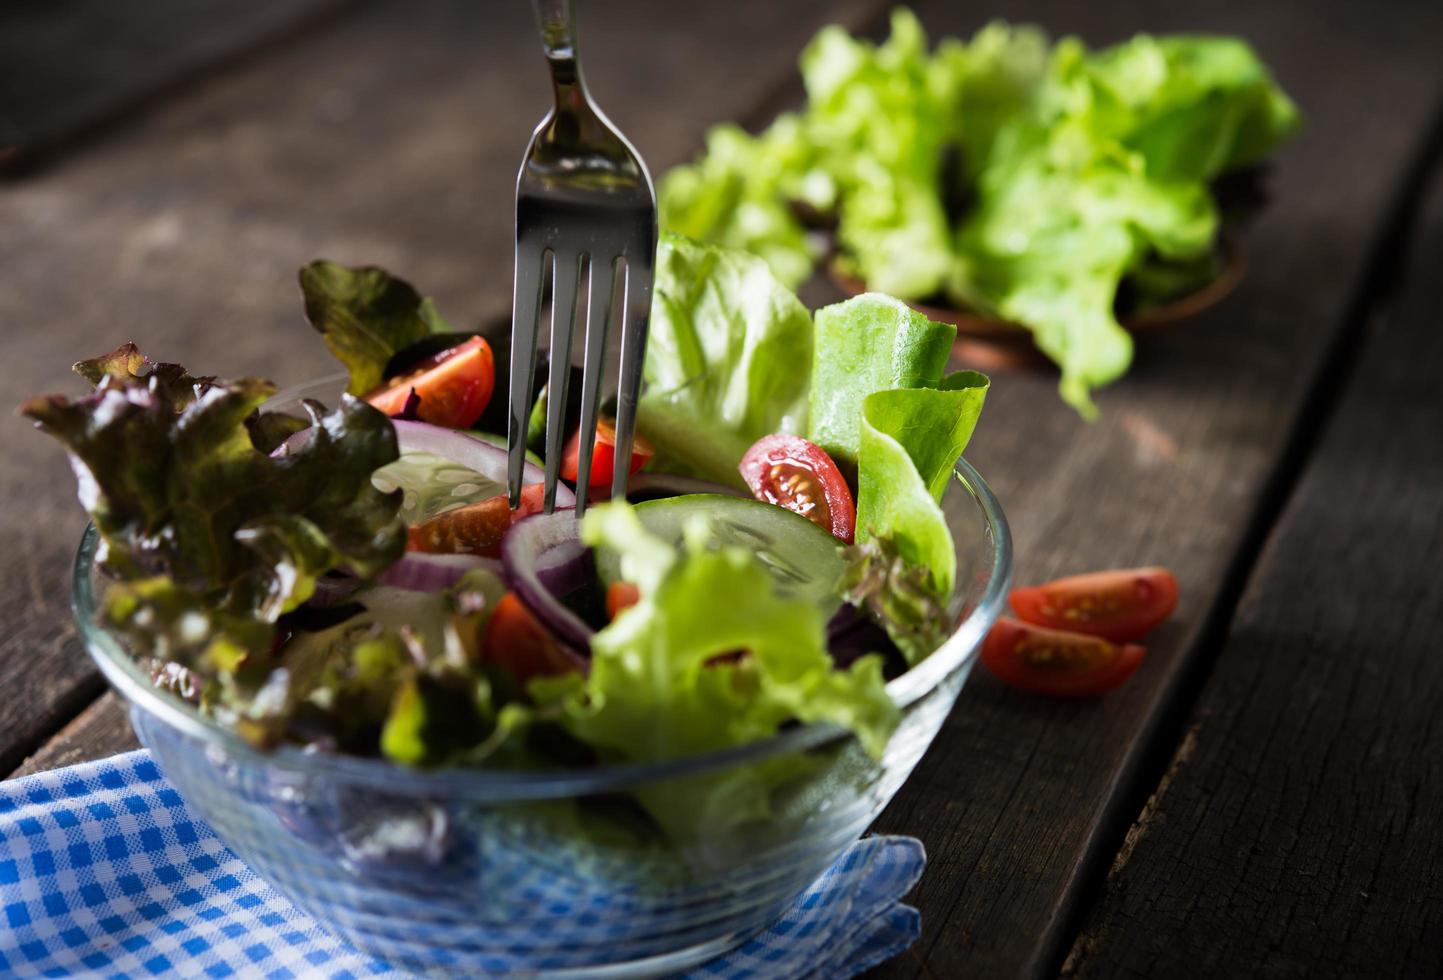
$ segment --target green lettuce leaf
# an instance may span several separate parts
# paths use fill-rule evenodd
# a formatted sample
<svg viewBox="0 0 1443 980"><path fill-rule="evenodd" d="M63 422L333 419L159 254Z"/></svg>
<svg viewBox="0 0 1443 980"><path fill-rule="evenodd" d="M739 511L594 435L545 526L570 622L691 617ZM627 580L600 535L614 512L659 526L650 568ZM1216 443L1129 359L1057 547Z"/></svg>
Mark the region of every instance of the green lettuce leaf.
<svg viewBox="0 0 1443 980"><path fill-rule="evenodd" d="M956 577L955 546L939 503L958 459L962 455L978 420L988 387L987 378L972 371L949 375L938 389L899 389L879 391L865 397L861 413L856 540L886 539L907 563L929 569L937 595L950 597Z"/></svg>
<svg viewBox="0 0 1443 980"><path fill-rule="evenodd" d="M302 268L299 275L307 318L324 339L329 349L347 368L350 374L349 392L361 396L380 385L387 362L402 349L433 334L450 331L428 298L423 298L409 283L375 267L349 267L325 260L315 260Z"/></svg>
<svg viewBox="0 0 1443 980"><path fill-rule="evenodd" d="M937 649L946 638L948 630L946 609L949 596L940 592L935 576L929 568L912 563L900 554L895 541L889 537L871 536L847 548L843 555L848 567L840 582L839 593L846 602L863 609L886 630L909 664L915 664Z"/></svg>
<svg viewBox="0 0 1443 980"><path fill-rule="evenodd" d="M610 502L589 510L583 522L583 539L591 545L619 553L623 574L640 586L641 599L593 638L590 675L532 681L531 690L539 703L559 705L565 728L609 759L641 762L670 759L738 745L769 736L788 720L831 722L853 731L867 751L878 756L898 721L898 711L885 693L879 656L864 657L846 671L835 670L826 649L823 619L812 603L780 597L766 568L745 548L709 548L710 533L704 521L689 529L681 550L649 534L628 505ZM736 803L757 812L765 809L766 800L758 797ZM716 602L726 596L727 615L717 615Z"/></svg>
<svg viewBox="0 0 1443 980"><path fill-rule="evenodd" d="M1141 36L1078 60L1061 84L1086 87L1087 108L1097 128L1143 156L1150 178L1160 181L1209 181L1229 170L1258 163L1301 127L1300 113L1247 43L1237 38L1197 35Z"/></svg>
<svg viewBox="0 0 1443 980"><path fill-rule="evenodd" d="M1050 55L1049 38L1040 28L995 21L985 26L968 42L953 38L942 39L934 54L935 84L946 94L960 159L959 175L965 189L973 184L991 156L998 133L1016 117L1033 112L1046 79ZM944 198L956 189L943 187Z"/></svg>
<svg viewBox="0 0 1443 980"><path fill-rule="evenodd" d="M663 235L658 250L653 308L645 365L647 388L638 408L638 427L657 449L657 468L687 471L718 482L738 484L737 464L746 450L760 437L776 432L801 432L805 425L808 384L806 367L812 360L812 320L805 306L773 276L765 263L745 253L691 242L673 235Z"/></svg>
<svg viewBox="0 0 1443 980"><path fill-rule="evenodd" d="M1239 39L1195 35L1147 36L1092 53L1073 37L1051 46L1038 28L991 23L969 41L946 39L931 53L917 19L903 8L893 14L891 36L880 45L851 37L839 27L824 28L803 52L801 63L809 101L805 110L778 121L789 151L763 160L757 148L772 136L718 138L718 161L703 156L688 172L689 194L673 201L666 221L697 236L738 245L770 257L772 246L787 250L787 282L798 281L797 227L788 216L787 201L808 200L797 188L821 188L814 196L837 222L838 264L869 287L912 301L943 293L952 304L1023 325L1061 369L1060 394L1086 418L1096 415L1090 392L1126 373L1133 343L1115 315L1121 284L1135 275L1139 282L1122 294L1142 309L1196 288L1215 274L1219 217L1208 184L1226 173L1261 163L1300 127L1300 113L1251 48ZM761 212L787 219L753 220Z"/></svg>
<svg viewBox="0 0 1443 980"><path fill-rule="evenodd" d="M1245 43L1231 39L1181 36L1159 39L1142 34L1128 43L1090 54L1077 39L1065 39L1054 49L1047 82L1035 112L1014 118L1000 130L985 168L978 176L976 204L957 235L958 263L950 292L965 303L1030 327L1039 347L1062 368L1060 392L1085 418L1097 414L1089 392L1122 376L1131 362L1132 342L1114 314L1119 285L1133 270L1152 262L1196 269L1210 258L1220 221L1206 183L1228 170L1258 162L1298 127L1298 113Z"/></svg>
<svg viewBox="0 0 1443 980"><path fill-rule="evenodd" d="M682 236L744 250L763 258L779 281L793 289L808 277L822 250L809 239L790 202L799 200L820 211L832 208L836 190L826 173L814 166L814 151L796 116L782 115L762 136L754 137L732 124L719 125L707 133L705 153L694 163L671 169L658 189L659 218L663 227Z"/></svg>
<svg viewBox="0 0 1443 980"><path fill-rule="evenodd" d="M1203 184L1159 183L1148 178L1133 157L1079 125L1045 132L1018 130L1003 136L1018 142L1007 161L983 173L978 204L958 234L959 276L953 286L972 305L1029 327L1039 348L1062 367L1060 393L1087 418L1096 414L1088 392L1123 375L1132 360L1132 342L1113 312L1118 286L1126 272L1152 251L1169 259L1188 259L1208 253L1217 231L1217 212Z"/></svg>
<svg viewBox="0 0 1443 980"><path fill-rule="evenodd" d="M845 252L844 266L876 290L908 298L929 296L939 290L950 270L950 233L941 186L943 151L955 137L955 115L951 110L950 71L944 66L940 72L928 56L926 37L916 16L901 7L892 13L890 37L880 45L853 38L839 27L825 27L801 54L801 69L808 96L805 131L838 188L837 237Z"/></svg>
<svg viewBox="0 0 1443 980"><path fill-rule="evenodd" d="M817 311L817 347L812 365L811 425L807 435L841 466L857 471L857 544L879 538L908 563L926 570L929 586L941 599L950 595L957 571L957 558L939 500L980 416L988 384L986 376L965 370L943 377L957 327L933 321L892 297L868 293ZM926 645L902 636L897 644L910 656Z"/></svg>
<svg viewBox="0 0 1443 980"><path fill-rule="evenodd" d="M770 736L790 720L831 722L853 732L866 754L879 755L899 720L898 710L886 694L880 656L864 656L845 671L835 669L826 650L823 617L810 602L780 596L766 567L745 548L711 546L712 535L704 520L689 528L680 550L647 532L628 504L609 502L587 511L582 537L596 548L617 553L624 576L639 586L642 598L593 638L591 674L533 680L529 688L541 712L551 713L568 733L593 747L604 761L659 761L740 745ZM773 817L781 794L821 764L819 759L791 754L695 777L638 787L636 797L667 833L677 840L708 840L708 829ZM719 596L726 597L727 615L716 615Z"/></svg>
<svg viewBox="0 0 1443 980"><path fill-rule="evenodd" d="M808 439L824 448L837 464L854 468L858 457L862 403L871 393L893 388L927 388L937 386L945 369L957 328L934 322L892 297L871 293L820 309L815 316L815 350L813 358Z"/></svg>

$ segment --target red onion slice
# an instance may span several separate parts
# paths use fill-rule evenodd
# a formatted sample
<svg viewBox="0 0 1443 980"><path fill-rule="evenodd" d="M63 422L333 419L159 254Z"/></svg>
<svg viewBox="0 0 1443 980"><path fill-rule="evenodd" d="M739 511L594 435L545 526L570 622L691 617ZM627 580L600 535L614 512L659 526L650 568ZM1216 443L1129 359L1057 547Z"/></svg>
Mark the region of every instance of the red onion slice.
<svg viewBox="0 0 1443 980"><path fill-rule="evenodd" d="M408 551L376 578L379 583L413 591L441 592L451 587L468 572L480 568L486 568L498 574L502 572L501 564L497 560L466 554L435 554L413 551Z"/></svg>
<svg viewBox="0 0 1443 980"><path fill-rule="evenodd" d="M507 454L504 447L494 445L462 431L409 420L393 419L400 452L425 452L448 459L471 469L492 482L505 486L507 479ZM528 485L545 482L542 468L528 461L524 464L523 483ZM563 484L557 484L557 507L572 507L575 502L574 494Z"/></svg>
<svg viewBox="0 0 1443 980"><path fill-rule="evenodd" d="M324 575L316 579L314 591L307 601L310 605L320 608L330 607L344 602L364 583L361 579L348 575Z"/></svg>
<svg viewBox="0 0 1443 980"><path fill-rule="evenodd" d="M551 514L535 514L514 523L502 539L502 560L508 583L525 605L566 645L579 650L587 650L594 632L582 619L560 602L558 598L585 583L592 572L590 551L580 542L578 521L574 510L559 510Z"/></svg>

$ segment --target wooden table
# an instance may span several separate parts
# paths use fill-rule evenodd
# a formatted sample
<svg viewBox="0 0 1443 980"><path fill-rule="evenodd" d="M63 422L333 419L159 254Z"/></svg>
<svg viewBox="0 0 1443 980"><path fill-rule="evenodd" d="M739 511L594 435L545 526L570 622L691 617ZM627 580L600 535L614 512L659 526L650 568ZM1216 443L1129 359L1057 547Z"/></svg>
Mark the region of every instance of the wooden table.
<svg viewBox="0 0 1443 980"><path fill-rule="evenodd" d="M914 5L935 34L969 32L995 14L1108 43L1138 30L1218 30L1250 38L1308 114L1308 128L1277 162L1274 204L1250 235L1248 277L1231 299L1183 327L1142 338L1132 373L1099 396L1102 420L1087 426L1058 400L1046 373L999 373L969 456L1002 498L1016 536L1019 581L1115 565L1168 563L1182 580L1183 602L1131 684L1094 703L1053 703L1008 690L981 671L968 683L942 735L876 829L920 836L931 860L913 899L924 915L923 939L879 976L1440 974L1443 970L1443 713L1438 631L1443 622L1443 169L1443 5L1174 0L1173 4L1020 2L1002 6L925 0ZM511 180L547 88L523 2L154 2L120 8L97 1L0 13L0 160L11 174L0 186L0 402L76 387L66 365L125 340L197 368L297 382L329 367L301 318L294 269L316 255L383 264L414 278L454 320L492 321L510 310ZM706 125L728 118L761 123L797 99L795 52L826 21L878 33L886 4L865 0L716 0L685 4L649 1L585 5L589 76L600 99L658 173L696 152ZM79 647L68 609L68 569L83 522L61 454L16 418L0 424L0 691L0 773L21 774L133 746L126 720Z"/></svg>

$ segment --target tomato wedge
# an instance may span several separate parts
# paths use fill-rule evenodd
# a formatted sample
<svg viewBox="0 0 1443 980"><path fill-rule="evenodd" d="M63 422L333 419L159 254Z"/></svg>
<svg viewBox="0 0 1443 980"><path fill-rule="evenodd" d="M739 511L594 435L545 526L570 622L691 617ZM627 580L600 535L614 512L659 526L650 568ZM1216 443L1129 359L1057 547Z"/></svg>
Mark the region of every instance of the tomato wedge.
<svg viewBox="0 0 1443 980"><path fill-rule="evenodd" d="M738 469L756 499L784 507L807 518L831 533L841 541L851 544L855 533L856 510L851 490L835 463L820 447L800 437L787 434L773 434L758 440L742 458Z"/></svg>
<svg viewBox="0 0 1443 980"><path fill-rule="evenodd" d="M596 437L593 448L591 468L587 484L592 487L607 487L612 483L615 470L615 428L613 420L598 419ZM580 431L573 434L565 449L560 470L561 477L574 483L579 476ZM638 433L634 437L628 474L635 474L655 453L655 448Z"/></svg>
<svg viewBox="0 0 1443 980"><path fill-rule="evenodd" d="M635 585L622 581L615 581L608 587L605 601L608 617L614 620L621 611L637 603L640 598L640 591Z"/></svg>
<svg viewBox="0 0 1443 980"><path fill-rule="evenodd" d="M492 396L495 378L493 353L485 339L476 335L465 342L426 359L405 375L388 381L365 396L366 401L389 416L397 416L405 412L413 391L419 402L414 409L415 415L423 421L436 425L454 428L467 428L480 418Z"/></svg>
<svg viewBox="0 0 1443 980"><path fill-rule="evenodd" d="M408 550L432 553L460 553L499 558L502 537L514 521L543 510L543 485L535 484L523 487L519 507L513 511L505 494L500 495L444 512L409 528L407 544Z"/></svg>
<svg viewBox="0 0 1443 980"><path fill-rule="evenodd" d="M1117 645L1103 638L1034 626L1003 617L996 623L983 644L981 658L992 673L1007 684L1030 692L1062 698L1094 696L1116 688L1134 672L1145 655L1145 648L1135 644Z"/></svg>
<svg viewBox="0 0 1443 980"><path fill-rule="evenodd" d="M1140 640L1170 616L1178 601L1178 584L1173 574L1163 568L1154 567L1099 572L1063 578L1041 585L1013 590L1008 599L1019 619L1039 626L1088 634L1119 642Z"/></svg>
<svg viewBox="0 0 1443 980"><path fill-rule="evenodd" d="M482 644L482 660L505 667L523 684L534 677L561 675L579 670L582 664L577 657L565 650L515 593L508 592L499 602L486 624Z"/></svg>

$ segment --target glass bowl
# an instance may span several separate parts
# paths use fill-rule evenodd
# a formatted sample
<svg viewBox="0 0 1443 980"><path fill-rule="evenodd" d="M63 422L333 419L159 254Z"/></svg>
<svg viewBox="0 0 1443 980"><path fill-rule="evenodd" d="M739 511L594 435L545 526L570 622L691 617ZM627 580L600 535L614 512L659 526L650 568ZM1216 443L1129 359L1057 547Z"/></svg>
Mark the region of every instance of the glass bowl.
<svg viewBox="0 0 1443 980"><path fill-rule="evenodd" d="M109 682L125 698L136 733L185 800L255 872L344 941L401 969L431 973L630 977L681 971L719 955L765 927L863 833L903 783L941 728L1005 599L1011 572L1011 538L1000 506L976 470L961 460L942 502L958 554L958 583L948 610L959 626L933 654L886 686L902 717L881 759L869 757L848 733L828 725L801 725L743 747L666 762L565 770L409 769L381 760L323 754L289 746L262 753L152 682L116 636L96 625L97 595L104 588L95 563L98 538L92 526L82 540L74 571L74 611L88 650ZM729 791L760 779L768 789L769 812L740 811ZM328 378L274 399L281 409L303 397L334 397L341 384Z"/></svg>

